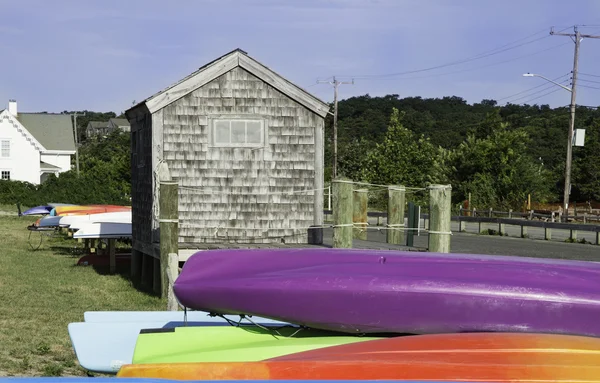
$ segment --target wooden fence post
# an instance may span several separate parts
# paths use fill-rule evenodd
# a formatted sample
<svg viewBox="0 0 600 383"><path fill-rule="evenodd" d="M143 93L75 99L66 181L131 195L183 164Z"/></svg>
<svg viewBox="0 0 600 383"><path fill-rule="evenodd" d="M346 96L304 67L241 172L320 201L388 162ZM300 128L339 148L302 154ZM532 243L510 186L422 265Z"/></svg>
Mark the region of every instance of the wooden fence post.
<svg viewBox="0 0 600 383"><path fill-rule="evenodd" d="M179 305L173 289L173 285L179 274L179 261L177 253L169 253L167 257L167 264L166 273L168 280L167 303L167 311L178 311Z"/></svg>
<svg viewBox="0 0 600 383"><path fill-rule="evenodd" d="M429 242L429 252L450 253L451 233L451 185L429 185L430 195L430 219Z"/></svg>
<svg viewBox="0 0 600 383"><path fill-rule="evenodd" d="M405 223L404 222L405 196L405 187L400 185L396 186L388 186L388 208L387 225L388 229L386 235L386 241L390 244L404 244L405 239L404 230Z"/></svg>
<svg viewBox="0 0 600 383"><path fill-rule="evenodd" d="M352 248L353 230L353 224L352 220L353 212L353 187L351 181L344 179L337 179L332 181L333 201L333 247L336 248Z"/></svg>
<svg viewBox="0 0 600 383"><path fill-rule="evenodd" d="M178 254L178 183L171 181L160 181L159 207L160 211L159 219L160 235L160 246L161 292L161 297L166 297L168 292L168 278L167 274L168 258L168 254L173 253Z"/></svg>
<svg viewBox="0 0 600 383"><path fill-rule="evenodd" d="M368 217L367 213L368 207L368 190L362 189L358 189L353 191L353 223L355 224L353 232L353 238L364 240L367 240L367 235Z"/></svg>

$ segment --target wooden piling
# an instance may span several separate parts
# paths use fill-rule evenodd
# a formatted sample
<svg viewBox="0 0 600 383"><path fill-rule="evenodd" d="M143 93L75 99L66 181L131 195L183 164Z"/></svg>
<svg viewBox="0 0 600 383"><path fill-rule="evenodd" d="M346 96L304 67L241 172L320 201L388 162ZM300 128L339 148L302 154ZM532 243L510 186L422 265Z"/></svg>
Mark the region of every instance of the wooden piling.
<svg viewBox="0 0 600 383"><path fill-rule="evenodd" d="M429 185L430 197L430 220L429 243L429 252L450 253L451 233L451 185Z"/></svg>
<svg viewBox="0 0 600 383"><path fill-rule="evenodd" d="M173 285L179 274L179 259L177 253L169 253L167 260L167 276L168 280L167 303L167 311L176 311L179 309L179 305L173 289Z"/></svg>
<svg viewBox="0 0 600 383"><path fill-rule="evenodd" d="M161 294L162 285L161 280L161 266L160 259L152 257L153 263L153 282L152 286L154 294Z"/></svg>
<svg viewBox="0 0 600 383"><path fill-rule="evenodd" d="M405 223L404 219L405 201L405 187L400 185L388 187L388 209L387 226L388 228L386 238L387 243L392 244L404 244L405 239L404 230Z"/></svg>
<svg viewBox="0 0 600 383"><path fill-rule="evenodd" d="M333 219L334 223L333 234L333 248L352 248L353 226L352 218L353 212L353 187L351 182L346 179L337 179L332 181L333 199Z"/></svg>
<svg viewBox="0 0 600 383"><path fill-rule="evenodd" d="M353 224L354 222L353 238L364 240L367 240L367 234L368 218L367 214L368 206L368 190L362 189L358 189L353 191Z"/></svg>
<svg viewBox="0 0 600 383"><path fill-rule="evenodd" d="M160 181L159 207L160 211L159 219L160 237L160 257L161 279L161 297L166 297L168 292L168 275L167 277L168 254L173 253L178 254L178 183L173 181Z"/></svg>

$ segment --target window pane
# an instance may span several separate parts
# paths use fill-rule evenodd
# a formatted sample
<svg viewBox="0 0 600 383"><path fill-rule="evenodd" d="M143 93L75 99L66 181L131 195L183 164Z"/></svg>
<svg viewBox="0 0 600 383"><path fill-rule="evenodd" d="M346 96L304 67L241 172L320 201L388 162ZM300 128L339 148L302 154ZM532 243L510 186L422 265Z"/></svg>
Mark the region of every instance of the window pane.
<svg viewBox="0 0 600 383"><path fill-rule="evenodd" d="M222 121L216 120L215 123L215 143L230 143L230 136L229 121Z"/></svg>
<svg viewBox="0 0 600 383"><path fill-rule="evenodd" d="M262 132L261 125L260 121L248 121L247 124L247 143L258 143L258 144L262 142Z"/></svg>
<svg viewBox="0 0 600 383"><path fill-rule="evenodd" d="M1 144L1 156L4 157L10 157L10 141L4 140L3 140Z"/></svg>
<svg viewBox="0 0 600 383"><path fill-rule="evenodd" d="M232 124L231 131L231 143L240 144L244 143L246 142L245 133L245 121L235 121L235 120L230 123Z"/></svg>

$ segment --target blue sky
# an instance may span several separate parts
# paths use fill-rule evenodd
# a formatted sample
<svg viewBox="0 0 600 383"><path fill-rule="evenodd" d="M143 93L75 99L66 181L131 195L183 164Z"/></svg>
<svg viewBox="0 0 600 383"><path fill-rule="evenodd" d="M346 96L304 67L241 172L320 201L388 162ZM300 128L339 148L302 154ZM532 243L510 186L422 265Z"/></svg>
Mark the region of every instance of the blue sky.
<svg viewBox="0 0 600 383"><path fill-rule="evenodd" d="M326 101L332 101L333 91L329 84L316 84L316 80L336 75L342 80L355 79L355 85L340 85L340 99L363 94L433 97L461 96L471 103L487 98L500 99L501 105L507 101L562 105L569 104L570 93L538 78L521 77L524 72L538 73L550 78L567 79L572 68L574 43L567 37L549 35L550 27L572 33L571 25L580 24L580 32L600 35L600 0L592 0L345 0L0 0L3 17L0 27L1 69L0 107L6 107L9 98L17 99L20 111L60 112L66 110L121 111L175 82L211 60L236 48L241 48L262 63ZM577 95L577 104L600 106L600 76L600 46L600 39L584 39L581 45L580 66L581 75ZM378 76L425 69L471 58L486 52L497 53L455 65L403 75Z"/></svg>

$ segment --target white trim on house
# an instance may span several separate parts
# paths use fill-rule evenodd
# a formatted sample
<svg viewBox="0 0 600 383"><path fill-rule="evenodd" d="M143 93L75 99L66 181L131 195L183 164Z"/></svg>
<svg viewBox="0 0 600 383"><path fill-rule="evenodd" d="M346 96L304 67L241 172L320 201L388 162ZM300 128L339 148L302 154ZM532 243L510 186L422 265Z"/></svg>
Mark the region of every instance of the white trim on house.
<svg viewBox="0 0 600 383"><path fill-rule="evenodd" d="M329 105L284 78L267 67L245 54L239 50L236 50L207 65L166 89L150 97L140 104L145 104L149 111L152 114L170 104L208 83L238 66L242 68L315 113L324 118L329 112ZM140 105L136 105L129 110L135 109Z"/></svg>
<svg viewBox="0 0 600 383"><path fill-rule="evenodd" d="M9 120L9 121L22 136L26 138L26 140L32 144L37 151L42 152L46 150L37 139L12 115L7 111L9 110L5 110L0 113L0 118Z"/></svg>
<svg viewBox="0 0 600 383"><path fill-rule="evenodd" d="M72 155L76 153L76 151L74 150L43 150L42 149L41 154L55 155L59 155L63 154L68 155Z"/></svg>

